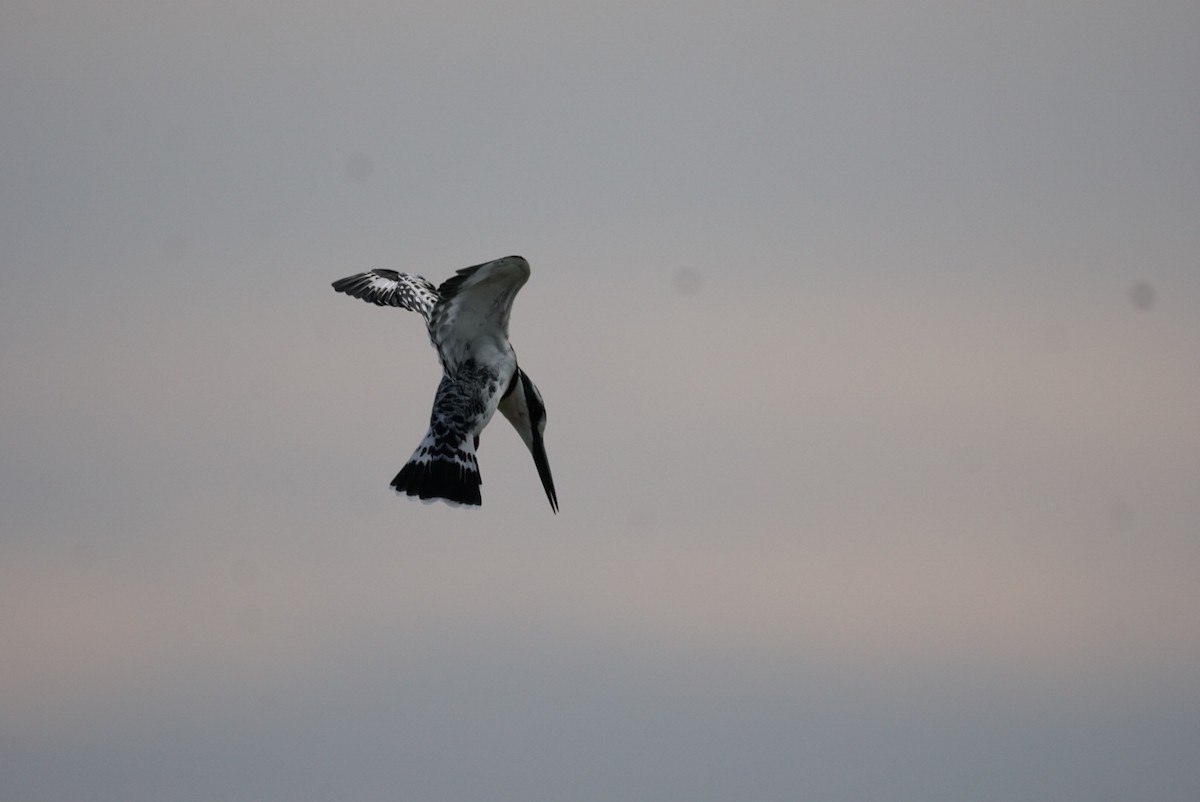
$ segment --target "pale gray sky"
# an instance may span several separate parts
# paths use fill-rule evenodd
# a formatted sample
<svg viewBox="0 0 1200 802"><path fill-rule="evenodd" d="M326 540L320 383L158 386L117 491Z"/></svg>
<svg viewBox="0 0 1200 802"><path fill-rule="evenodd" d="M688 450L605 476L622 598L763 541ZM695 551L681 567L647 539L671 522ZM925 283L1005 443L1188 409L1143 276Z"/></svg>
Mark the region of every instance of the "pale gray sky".
<svg viewBox="0 0 1200 802"><path fill-rule="evenodd" d="M0 796L6 801L355 800L1192 800L1200 797L1200 201L1200 7L1188 2L910 3L181 2L8 2L0 10ZM417 317L336 296L331 280L377 266L443 279L459 267L512 253L528 257L534 275L515 303L512 341L549 405L547 444L563 509L551 515L527 451L501 420L484 434L484 508L475 513L395 499L386 485L422 436L439 369Z"/></svg>

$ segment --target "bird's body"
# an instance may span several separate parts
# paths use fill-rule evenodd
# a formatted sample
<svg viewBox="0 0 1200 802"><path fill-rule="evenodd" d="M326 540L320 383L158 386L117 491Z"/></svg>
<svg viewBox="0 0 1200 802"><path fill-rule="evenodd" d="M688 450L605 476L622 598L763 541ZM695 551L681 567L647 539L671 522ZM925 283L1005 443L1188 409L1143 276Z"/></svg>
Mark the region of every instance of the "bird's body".
<svg viewBox="0 0 1200 802"><path fill-rule="evenodd" d="M514 297L530 276L529 264L520 256L511 256L461 270L436 288L423 277L387 270L375 270L334 281L333 289L381 306L397 306L422 314L443 367L443 377L436 392L428 433L391 485L397 492L427 500L438 499L469 505L481 505L480 476L476 454L481 433L498 409L511 422L531 452L552 509L557 512L557 499L542 439L546 419L545 408L538 389L520 367L508 338L508 324Z"/></svg>

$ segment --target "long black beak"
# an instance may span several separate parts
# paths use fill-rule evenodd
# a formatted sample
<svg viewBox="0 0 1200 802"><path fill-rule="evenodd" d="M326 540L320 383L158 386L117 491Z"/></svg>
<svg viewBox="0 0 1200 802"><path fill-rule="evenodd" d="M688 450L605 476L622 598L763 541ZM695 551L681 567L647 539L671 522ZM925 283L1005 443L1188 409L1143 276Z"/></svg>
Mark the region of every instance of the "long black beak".
<svg viewBox="0 0 1200 802"><path fill-rule="evenodd" d="M554 484L543 441L541 436L535 428L533 432L531 450L538 473L553 511L557 514L558 504Z"/></svg>

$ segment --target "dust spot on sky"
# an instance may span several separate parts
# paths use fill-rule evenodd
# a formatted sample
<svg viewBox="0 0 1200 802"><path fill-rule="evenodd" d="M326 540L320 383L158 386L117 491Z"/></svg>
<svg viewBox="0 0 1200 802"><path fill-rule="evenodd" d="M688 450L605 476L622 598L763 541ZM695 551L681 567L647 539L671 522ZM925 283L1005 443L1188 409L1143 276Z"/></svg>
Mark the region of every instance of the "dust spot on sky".
<svg viewBox="0 0 1200 802"><path fill-rule="evenodd" d="M360 182L364 182L370 178L373 172L373 161L370 155L361 151L356 151L347 158L344 165L345 172L348 178L354 181Z"/></svg>
<svg viewBox="0 0 1200 802"><path fill-rule="evenodd" d="M701 272L695 268L684 266L675 271L672 278L673 287L679 294L687 296L697 295L703 289L704 278Z"/></svg>
<svg viewBox="0 0 1200 802"><path fill-rule="evenodd" d="M1134 524L1135 520L1135 515L1130 505L1123 501L1118 500L1110 504L1108 511L1108 515L1110 523L1113 529L1120 533L1126 533L1130 531Z"/></svg>
<svg viewBox="0 0 1200 802"><path fill-rule="evenodd" d="M251 217L249 224L249 231L256 239L268 239L275 234L277 226L275 219L269 212L263 211Z"/></svg>
<svg viewBox="0 0 1200 802"><path fill-rule="evenodd" d="M985 460L985 455L983 449L975 445L966 445L959 449L956 460L958 468L965 474L973 476L977 476L983 471Z"/></svg>
<svg viewBox="0 0 1200 802"><path fill-rule="evenodd" d="M247 634L254 635L261 634L263 627L263 617L261 609L257 605L251 604L243 604L237 608L235 615L235 619L238 629Z"/></svg>
<svg viewBox="0 0 1200 802"><path fill-rule="evenodd" d="M175 124L167 127L159 133L160 141L163 151L173 156L179 156L185 149L185 145L187 137L185 129L181 125Z"/></svg>
<svg viewBox="0 0 1200 802"><path fill-rule="evenodd" d="M86 541L79 541L72 546L71 553L71 560L75 567L81 570L90 570L96 567L99 560L99 555L96 547L93 543Z"/></svg>
<svg viewBox="0 0 1200 802"><path fill-rule="evenodd" d="M1043 335L1045 344L1048 349L1053 352L1061 352L1067 350L1071 342L1069 331L1064 326L1057 324L1052 324L1045 329Z"/></svg>
<svg viewBox="0 0 1200 802"><path fill-rule="evenodd" d="M182 259L186 256L187 250L187 242L184 236L180 233L176 232L168 235L163 240L160 246L160 257L166 261L177 261Z"/></svg>
<svg viewBox="0 0 1200 802"><path fill-rule="evenodd" d="M626 528L629 532L637 534L645 534L655 530L657 519L654 508L646 503L636 503L627 510L626 519Z"/></svg>
<svg viewBox="0 0 1200 802"><path fill-rule="evenodd" d="M254 588L258 584L261 572L260 566L256 562L246 559L238 559L230 566L230 578L235 586L242 589Z"/></svg>
<svg viewBox="0 0 1200 802"><path fill-rule="evenodd" d="M1149 282L1143 281L1137 281L1129 288L1129 300L1133 307L1139 310L1146 311L1150 310L1156 304L1156 293L1154 288Z"/></svg>

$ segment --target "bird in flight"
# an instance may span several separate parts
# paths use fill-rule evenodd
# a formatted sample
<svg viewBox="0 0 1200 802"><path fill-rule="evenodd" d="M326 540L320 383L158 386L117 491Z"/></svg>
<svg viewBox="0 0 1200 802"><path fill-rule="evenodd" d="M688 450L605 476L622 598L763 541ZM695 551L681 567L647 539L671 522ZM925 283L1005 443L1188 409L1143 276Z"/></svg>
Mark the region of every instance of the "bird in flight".
<svg viewBox="0 0 1200 802"><path fill-rule="evenodd" d="M397 493L473 506L481 505L481 478L476 456L481 432L498 409L515 428L531 454L553 512L557 512L558 502L543 440L546 412L541 393L519 364L507 334L513 300L530 275L529 263L521 256L510 256L460 270L437 287L423 277L384 269L373 270L337 280L332 285L335 290L380 306L400 307L421 314L444 371L434 399L430 425L425 437L390 485Z"/></svg>

